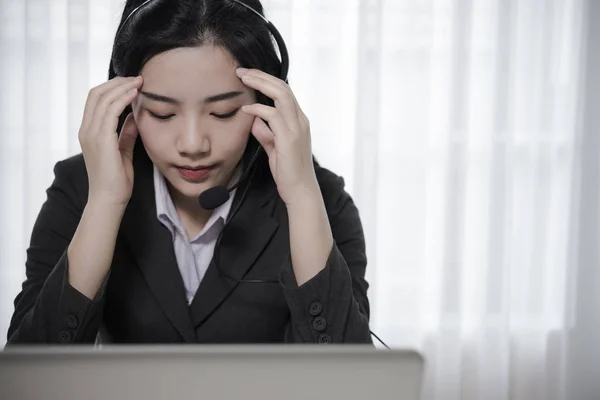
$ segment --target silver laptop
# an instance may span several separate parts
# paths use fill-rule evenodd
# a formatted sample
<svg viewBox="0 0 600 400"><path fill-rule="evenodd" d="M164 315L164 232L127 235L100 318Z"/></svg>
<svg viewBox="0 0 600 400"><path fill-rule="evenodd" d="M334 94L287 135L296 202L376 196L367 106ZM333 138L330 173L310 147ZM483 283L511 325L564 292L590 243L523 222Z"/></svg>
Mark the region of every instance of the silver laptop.
<svg viewBox="0 0 600 400"><path fill-rule="evenodd" d="M271 400L342 399L346 400L389 399L418 400L420 394L424 364L423 359L417 352L408 350L377 350L371 347L353 346L307 346L303 345L273 346L119 346L113 345L100 348L88 347L47 347L9 348L0 353L0 398L9 400L32 399L56 400L159 399L250 399Z"/></svg>

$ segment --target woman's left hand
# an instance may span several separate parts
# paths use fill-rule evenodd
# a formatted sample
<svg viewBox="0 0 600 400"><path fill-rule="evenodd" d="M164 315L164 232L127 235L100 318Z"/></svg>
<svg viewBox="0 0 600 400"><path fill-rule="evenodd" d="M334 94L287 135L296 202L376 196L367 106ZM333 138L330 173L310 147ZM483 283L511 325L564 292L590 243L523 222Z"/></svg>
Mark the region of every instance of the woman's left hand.
<svg viewBox="0 0 600 400"><path fill-rule="evenodd" d="M250 105L243 106L242 111L255 117L252 127L252 133L268 155L270 168L280 196L288 207L293 203L315 195L320 194L312 159L311 138L308 119L299 106L293 93L288 85L281 80L257 69L247 69L238 68L237 74L245 85L259 91L274 100L275 108L257 103Z"/></svg>

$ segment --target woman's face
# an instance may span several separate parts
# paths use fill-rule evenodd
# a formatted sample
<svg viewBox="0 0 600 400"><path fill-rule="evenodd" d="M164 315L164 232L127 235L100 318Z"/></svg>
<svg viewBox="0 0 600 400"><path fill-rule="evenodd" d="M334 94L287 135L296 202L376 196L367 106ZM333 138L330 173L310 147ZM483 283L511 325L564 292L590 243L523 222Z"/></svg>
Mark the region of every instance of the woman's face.
<svg viewBox="0 0 600 400"><path fill-rule="evenodd" d="M141 72L144 80L138 96L132 105L135 120L148 156L165 177L177 197L196 197L206 189L220 184L227 185L245 149L253 121L253 117L242 112L240 106L256 102L254 91L243 84L236 74L236 63L228 53L219 47L207 44L199 47L174 49L155 56L146 63Z"/></svg>

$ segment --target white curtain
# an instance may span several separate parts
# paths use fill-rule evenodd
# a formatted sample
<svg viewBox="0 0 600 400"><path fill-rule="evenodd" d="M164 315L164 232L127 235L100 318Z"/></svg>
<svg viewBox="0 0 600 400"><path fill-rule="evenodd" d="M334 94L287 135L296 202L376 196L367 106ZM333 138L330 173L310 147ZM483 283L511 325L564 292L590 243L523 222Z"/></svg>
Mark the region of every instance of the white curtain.
<svg viewBox="0 0 600 400"><path fill-rule="evenodd" d="M268 15L286 39L291 57L290 84L311 121L314 151L320 163L346 178L347 187L359 206L367 237L373 330L391 346L417 348L427 360L423 399L559 399L572 400L600 398L594 379L585 379L593 366L598 374L600 362L588 361L599 323L600 296L595 295L595 283L600 283L598 241L600 234L598 161L599 143L591 133L598 118L590 103L599 104L600 81L591 79L590 65L598 70L600 50L590 37L600 17L598 3L592 0L264 0ZM77 134L88 89L106 80L111 44L124 0L2 0L0 10L0 86L2 101L0 111L0 332L4 343L15 296L25 275L24 262L31 229L52 178L53 163L80 151Z"/></svg>

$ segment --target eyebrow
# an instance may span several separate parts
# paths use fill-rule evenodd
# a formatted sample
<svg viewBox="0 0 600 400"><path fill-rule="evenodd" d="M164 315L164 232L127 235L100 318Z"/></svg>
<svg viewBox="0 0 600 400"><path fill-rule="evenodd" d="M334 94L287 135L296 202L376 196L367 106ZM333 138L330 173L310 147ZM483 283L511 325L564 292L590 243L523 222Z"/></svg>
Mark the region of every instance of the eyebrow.
<svg viewBox="0 0 600 400"><path fill-rule="evenodd" d="M213 103L234 98L243 94L243 92L239 91L232 91L230 92L222 93L217 95L211 96L204 99L204 103ZM163 102L176 105L181 103L176 99L161 95L144 91L140 91L140 95L141 94L148 98L152 100Z"/></svg>

